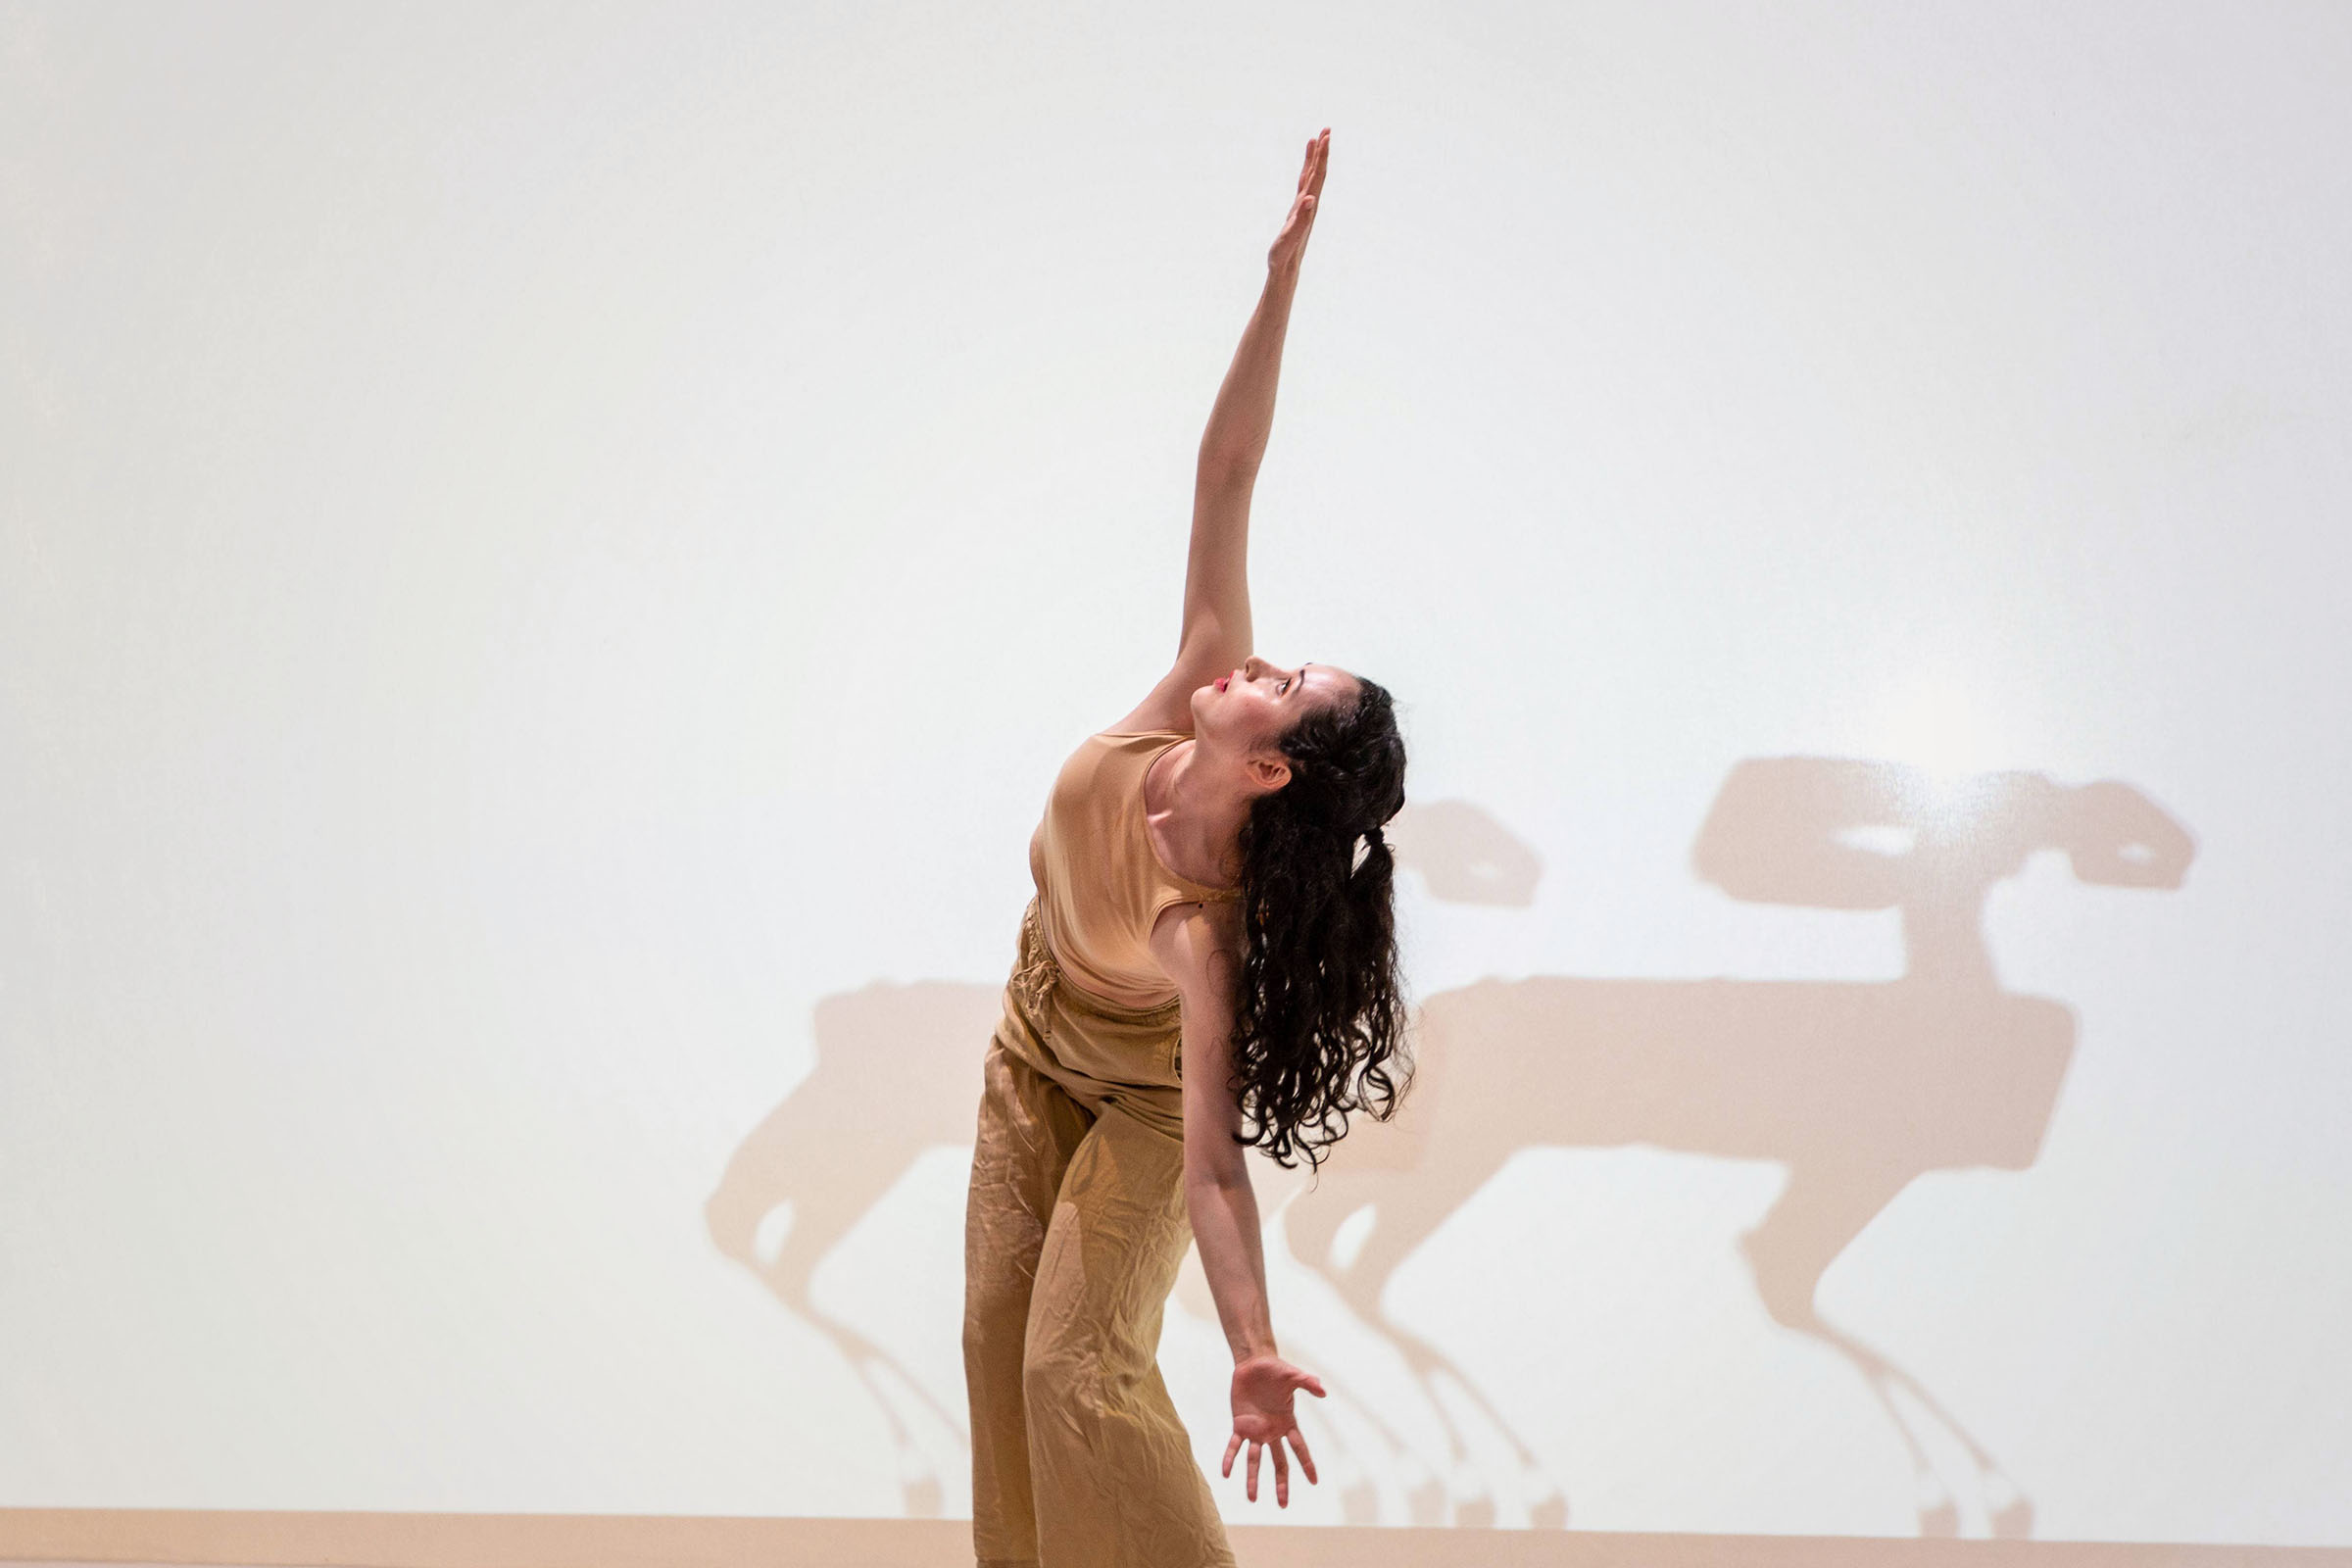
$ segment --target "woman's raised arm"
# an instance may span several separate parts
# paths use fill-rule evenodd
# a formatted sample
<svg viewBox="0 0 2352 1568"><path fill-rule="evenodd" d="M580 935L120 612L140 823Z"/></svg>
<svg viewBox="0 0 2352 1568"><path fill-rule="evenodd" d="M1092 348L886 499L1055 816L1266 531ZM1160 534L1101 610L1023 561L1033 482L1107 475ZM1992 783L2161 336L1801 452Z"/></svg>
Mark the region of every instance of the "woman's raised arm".
<svg viewBox="0 0 2352 1568"><path fill-rule="evenodd" d="M1253 650L1247 567L1249 514L1253 488L1269 438L1283 348L1304 249L1318 206L1328 162L1329 129L1309 141L1291 211L1268 256L1268 278L1216 399L1199 451L1180 641L1175 665L1120 729L1190 728L1189 696L1198 687L1240 664Z"/></svg>
<svg viewBox="0 0 2352 1568"><path fill-rule="evenodd" d="M1303 254L1328 168L1329 130L1309 142L1293 207L1269 255L1267 282L1219 391L1200 447L1179 660L1198 649L1200 662L1212 675L1234 666L1252 650L1247 569L1248 523L1250 498L1269 439L1285 337Z"/></svg>

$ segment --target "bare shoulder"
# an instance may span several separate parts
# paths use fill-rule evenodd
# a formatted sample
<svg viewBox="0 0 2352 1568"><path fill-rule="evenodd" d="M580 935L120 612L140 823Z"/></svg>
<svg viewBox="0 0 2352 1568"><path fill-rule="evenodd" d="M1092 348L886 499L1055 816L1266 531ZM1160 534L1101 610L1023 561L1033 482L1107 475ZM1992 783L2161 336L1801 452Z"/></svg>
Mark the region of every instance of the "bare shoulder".
<svg viewBox="0 0 2352 1568"><path fill-rule="evenodd" d="M1169 730L1190 733L1195 729L1191 702L1197 692L1219 676L1245 662L1250 656L1246 639L1201 633L1186 635L1173 666L1118 726L1121 731Z"/></svg>
<svg viewBox="0 0 2352 1568"><path fill-rule="evenodd" d="M1133 710L1114 726L1113 733L1168 732L1191 733L1194 727L1191 706L1192 693L1206 682L1206 677L1196 678L1198 673L1180 663Z"/></svg>

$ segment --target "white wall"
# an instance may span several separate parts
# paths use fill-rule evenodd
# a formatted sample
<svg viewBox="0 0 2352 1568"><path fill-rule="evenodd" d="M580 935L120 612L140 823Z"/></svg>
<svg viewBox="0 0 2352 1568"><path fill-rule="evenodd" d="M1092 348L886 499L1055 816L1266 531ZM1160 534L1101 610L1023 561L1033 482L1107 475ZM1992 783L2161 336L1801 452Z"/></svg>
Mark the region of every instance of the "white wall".
<svg viewBox="0 0 2352 1568"><path fill-rule="evenodd" d="M1132 704L1171 653L1193 451L1311 131L1334 127L1333 167L1295 318L1252 562L1263 652L1361 667L1405 701L1415 801L1466 803L1425 833L1404 906L1417 993L1476 1000L1482 978L1556 977L1573 1006L1707 1007L1796 1006L1781 1048L1802 1076L1811 998L1931 1004L1930 1071L1841 1102L1832 1081L1867 1043L1823 1026L1826 1114L1784 1145L1575 1119L1625 1084L1573 1077L1365 1305L1275 1247L1278 1330L1336 1389L1310 1418L1328 1473L1300 1519L1568 1521L1590 1529L1881 1534L2024 1527L2051 1538L2352 1544L2352 1160L2337 1134L2352 1086L2345 517L2352 407L2352 14L2337 6L1218 7L194 8L10 4L0 22L0 1505L852 1514L968 1508L957 1351L962 1150L903 1106L929 1059L829 1054L876 1167L828 1186L788 1134L829 1004L859 1042L911 1006L949 1065L1009 960L1030 827L1062 753ZM1738 901L1693 868L1693 841L1738 763L1785 756L1914 764L1959 791L1987 771L2122 782L2194 856L2176 889L2085 883L2046 836L2004 840L1956 907L1995 975L1928 984L1913 910ZM1820 1312L1916 1383L1888 1415L1850 1355L1770 1317L1738 1249L1798 1170L1887 1157L1887 1105L1984 1086L2024 1158L1927 1152L1820 1280ZM1962 996L2055 1030L2055 1100L2009 1106ZM1162 1350L1195 1438L1221 1448L1222 1345L1188 1286ZM803 1282L764 1272L822 1202L852 1226ZM1439 896L1477 853L1520 871L1500 903ZM1725 1093L1703 1050L1666 1099ZM1918 848L1885 822L1842 841L1858 854ZM1416 1377L1403 1333L1453 1365Z"/></svg>

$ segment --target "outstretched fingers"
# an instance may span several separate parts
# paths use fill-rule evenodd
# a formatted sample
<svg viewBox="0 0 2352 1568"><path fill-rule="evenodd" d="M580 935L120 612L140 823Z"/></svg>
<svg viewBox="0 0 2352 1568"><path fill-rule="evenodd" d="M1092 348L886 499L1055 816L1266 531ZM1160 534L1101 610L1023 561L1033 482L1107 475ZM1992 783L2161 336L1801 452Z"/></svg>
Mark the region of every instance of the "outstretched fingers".
<svg viewBox="0 0 2352 1568"><path fill-rule="evenodd" d="M1310 1484L1320 1484L1313 1459L1301 1432L1295 1426L1289 1435L1290 1445L1296 1451L1301 1472Z"/></svg>
<svg viewBox="0 0 2352 1568"><path fill-rule="evenodd" d="M1310 211L1317 205L1327 172L1329 153L1329 132L1328 128L1308 139L1297 189L1303 209Z"/></svg>
<svg viewBox="0 0 2352 1568"><path fill-rule="evenodd" d="M1308 140L1306 151L1292 207L1268 255L1269 265L1285 269L1296 266L1300 258L1319 207L1319 200L1328 167L1329 132L1328 128Z"/></svg>
<svg viewBox="0 0 2352 1568"><path fill-rule="evenodd" d="M1252 1503L1258 1499L1261 1460L1271 1450L1277 1504L1287 1508L1290 1487L1290 1457L1295 1450L1299 1470L1309 1484L1319 1484L1319 1476L1310 1451L1299 1430L1296 1426L1270 1439L1244 1439L1238 1432L1230 1439L1219 1469L1222 1477L1231 1478L1235 1460L1247 1442L1248 1452L1245 1467L1246 1494Z"/></svg>

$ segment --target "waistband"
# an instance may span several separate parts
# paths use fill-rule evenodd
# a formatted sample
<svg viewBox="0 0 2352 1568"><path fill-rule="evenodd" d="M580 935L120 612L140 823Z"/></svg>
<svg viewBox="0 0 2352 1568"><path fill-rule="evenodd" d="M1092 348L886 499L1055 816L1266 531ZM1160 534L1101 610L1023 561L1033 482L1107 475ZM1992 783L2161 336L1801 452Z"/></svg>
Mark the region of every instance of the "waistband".
<svg viewBox="0 0 2352 1568"><path fill-rule="evenodd" d="M1053 956L1034 902L1023 918L1017 959L1005 987L1005 1005L994 1038L1006 1053L1047 1076L1099 1115L1105 1106L1121 1109L1154 1131L1173 1138L1182 1138L1182 1016L1180 1000L1148 1009L1125 1008L1092 996L1069 983Z"/></svg>

